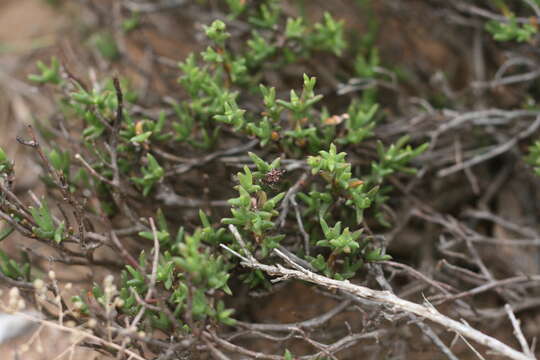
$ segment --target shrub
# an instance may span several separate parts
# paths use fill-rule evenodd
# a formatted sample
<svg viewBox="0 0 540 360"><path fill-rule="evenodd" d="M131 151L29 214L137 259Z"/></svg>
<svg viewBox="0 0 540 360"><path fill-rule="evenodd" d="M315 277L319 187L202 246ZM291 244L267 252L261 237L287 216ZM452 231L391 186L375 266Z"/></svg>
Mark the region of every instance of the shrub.
<svg viewBox="0 0 540 360"><path fill-rule="evenodd" d="M0 251L0 272L12 284L35 290L44 304L52 293L57 311L42 309L50 319L66 318L82 328L92 326L96 347L114 357L123 350L132 357L177 358L183 350L193 354L203 351L220 358L216 343L229 351L251 356L256 354L231 343L230 338L241 335L242 329L259 330L242 321L234 298L249 291L275 291L273 274L288 278L279 272L284 259L291 268L318 274L341 285L366 277L366 267L392 258L376 234L392 227L399 220L392 216L396 179L414 177L419 166L415 161L428 147L426 140L397 135L391 142L376 135L376 128L386 117L377 86L335 101L322 95L308 60L316 55L347 63L336 76L375 83L388 74L380 71L381 62L370 32L360 41L351 43L346 36L344 22L325 12L314 24L306 16L286 16L278 0L252 2L228 0L226 15L203 26L207 47L179 62L177 72L181 95L167 94L168 100L150 109L127 78L105 76L90 84L74 75L53 56L48 64L39 62L29 81L52 90L57 107L49 128L28 126L28 134L17 141L35 151L43 168L42 179L48 194L30 205L13 193L14 165L0 148L0 216L7 225L0 235L0 241L16 233L52 248L52 260L65 266L82 265L109 273L102 282L89 285L85 292L66 299L59 290L53 273L46 279L26 257L17 262ZM517 23L511 15L506 22L489 22L486 28L498 40L529 41L537 28ZM106 61L114 62L122 58L122 49L107 29L92 34L90 43ZM273 85L270 74L298 65L307 71ZM117 31L134 32L144 17L134 11ZM532 149L531 162L538 167L538 143ZM283 347L278 358L293 359L292 353ZM42 281L48 281L45 290L38 289Z"/></svg>

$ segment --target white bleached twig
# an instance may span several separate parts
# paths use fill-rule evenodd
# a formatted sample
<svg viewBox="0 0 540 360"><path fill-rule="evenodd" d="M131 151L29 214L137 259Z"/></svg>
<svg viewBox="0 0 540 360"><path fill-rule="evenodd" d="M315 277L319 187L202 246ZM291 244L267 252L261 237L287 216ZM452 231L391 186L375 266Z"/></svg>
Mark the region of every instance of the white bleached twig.
<svg viewBox="0 0 540 360"><path fill-rule="evenodd" d="M510 359L519 360L534 360L535 357L516 350L498 340L483 333L466 324L461 323L442 314L434 306L426 306L411 302L400 298L389 291L383 291L371 289L363 286L353 284L346 280L342 281L329 278L315 273L306 269L295 263L281 251L274 249L275 253L294 269L279 265L268 265L260 263L253 256L242 257L242 265L249 268L261 270L269 275L278 277L284 279L296 279L308 282L330 289L338 289L354 295L360 298L379 303L396 312L402 312L411 313L423 318L430 320L446 328L447 330L455 332L466 338L470 339ZM223 248L233 253L226 245L222 244Z"/></svg>

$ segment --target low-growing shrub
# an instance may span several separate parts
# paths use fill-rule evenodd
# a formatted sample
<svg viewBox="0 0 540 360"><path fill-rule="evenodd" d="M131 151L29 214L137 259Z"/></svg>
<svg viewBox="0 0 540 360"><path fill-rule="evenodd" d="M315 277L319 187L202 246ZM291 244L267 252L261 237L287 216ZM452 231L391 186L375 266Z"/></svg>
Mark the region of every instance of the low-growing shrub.
<svg viewBox="0 0 540 360"><path fill-rule="evenodd" d="M209 354L218 359L227 359L225 352L241 354L249 358L294 359L293 352L284 345L273 355L262 355L234 343L235 337L252 336L279 344L280 339L263 332L272 330L272 324L250 324L242 309L248 295L279 291L275 282L295 278L320 284L321 275L325 286L340 289L326 294L344 301L343 309L351 304L350 294L362 297L364 293L341 287L365 279L369 271L384 289L377 264L393 259L380 235L400 221L391 208L402 200L396 196L397 179L413 179L420 166L417 159L429 148L428 138L404 134L382 138L375 131L388 114L376 83L397 75L383 68L373 38L376 26L370 27L362 38L348 39L344 22L325 12L315 23L306 16L288 16L278 0L253 1L229 0L219 5L229 13L203 26L205 49L188 56L177 65L178 93L167 93L159 103L148 105L142 91L131 84L128 77L106 74L90 81L72 72L54 56L47 62L38 62L36 71L27 80L52 92L56 106L55 114L17 137L18 145L31 148L42 167L41 179L46 188L45 196L26 200L15 194L17 179L13 163L0 148L0 217L6 225L0 234L0 241L17 234L49 247L47 256L29 250L17 261L0 251L0 273L4 281L34 294L29 296L49 319L71 322L83 332L92 328L93 337L82 343L115 357L169 359ZM66 269L77 264L95 271L94 283L81 285L86 290L76 295L61 291L54 271L45 277L38 264L41 257ZM360 87L343 95L320 90L310 58L328 58L328 64L342 64L329 72L346 84L352 77ZM498 41L530 41L537 29L508 15L507 21L489 21L485 28ZM119 61L123 55L113 33L103 28L89 37L88 45L107 62ZM276 325L277 331L288 331L320 351L298 351L309 358L332 358L341 347L322 346L302 332L313 325ZM144 16L132 10L116 30L129 34L143 26ZM386 303L441 323L441 319L392 298ZM303 69L276 82L274 76L284 69ZM537 168L539 147L536 143L528 160ZM314 328L329 320L320 310ZM376 292L371 300L379 301L388 293ZM337 343L347 335L327 336ZM24 307L14 300L13 311ZM460 329L459 324L449 323L452 330Z"/></svg>

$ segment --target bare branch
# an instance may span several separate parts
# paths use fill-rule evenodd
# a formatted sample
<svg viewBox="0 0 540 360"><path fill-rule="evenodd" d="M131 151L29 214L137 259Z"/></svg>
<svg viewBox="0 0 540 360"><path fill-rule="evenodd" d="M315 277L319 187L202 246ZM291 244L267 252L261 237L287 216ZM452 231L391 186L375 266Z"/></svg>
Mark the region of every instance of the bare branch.
<svg viewBox="0 0 540 360"><path fill-rule="evenodd" d="M400 298L388 291L384 291L374 290L363 286L355 285L346 280L342 281L329 278L310 271L296 264L282 253L275 249L276 254L286 261L290 266L294 266L295 269L286 268L280 265L275 266L262 264L252 258L248 261L242 261L242 265L249 268L260 270L272 276L277 276L283 278L292 278L308 282L331 289L338 289L352 294L361 298L380 303L389 307L395 311L400 311L414 314L421 317L428 319L448 329L487 347L496 352L515 360L529 360L534 359L529 356L512 348L496 339L485 334L469 326L443 315L432 306L426 306L417 304Z"/></svg>

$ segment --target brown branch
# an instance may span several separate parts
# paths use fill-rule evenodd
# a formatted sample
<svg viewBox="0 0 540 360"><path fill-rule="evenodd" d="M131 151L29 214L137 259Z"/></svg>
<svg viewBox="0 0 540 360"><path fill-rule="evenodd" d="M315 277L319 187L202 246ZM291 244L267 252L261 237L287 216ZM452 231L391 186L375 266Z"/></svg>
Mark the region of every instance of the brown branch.
<svg viewBox="0 0 540 360"><path fill-rule="evenodd" d="M56 186L58 186L62 194L64 201L66 201L73 207L75 216L78 226L79 238L79 242L82 249L87 250L87 246L85 238L85 232L83 208L82 204L76 200L74 196L69 189L69 185L66 180L63 173L56 171L48 159L44 154L36 135L31 125L27 125L27 130L32 140L25 140L17 136L17 141L22 144L34 148L37 152L42 162L46 169L52 177Z"/></svg>

